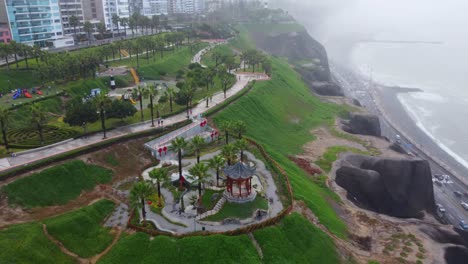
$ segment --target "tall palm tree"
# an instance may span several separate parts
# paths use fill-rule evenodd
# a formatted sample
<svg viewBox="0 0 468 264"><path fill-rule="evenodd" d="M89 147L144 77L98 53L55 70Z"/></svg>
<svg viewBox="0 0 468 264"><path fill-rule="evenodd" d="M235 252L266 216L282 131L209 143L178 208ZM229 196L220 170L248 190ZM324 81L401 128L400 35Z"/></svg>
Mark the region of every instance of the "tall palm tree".
<svg viewBox="0 0 468 264"><path fill-rule="evenodd" d="M69 18L69 22L70 26L72 26L74 30L74 35L75 41L78 40L77 35L77 28L80 24L79 18L73 15Z"/></svg>
<svg viewBox="0 0 468 264"><path fill-rule="evenodd" d="M10 110L6 108L0 107L0 125L2 132L3 139L6 151L7 151L8 154L9 148L7 138L7 131L8 127L11 117L11 112Z"/></svg>
<svg viewBox="0 0 468 264"><path fill-rule="evenodd" d="M240 161L243 162L243 158L244 150L247 149L248 145L248 143L246 139L243 138L239 140L235 143L235 147L240 151Z"/></svg>
<svg viewBox="0 0 468 264"><path fill-rule="evenodd" d="M202 147L206 144L205 139L199 135L195 135L197 136L193 137L190 143L190 148L195 152L197 160L197 163L200 163L200 155Z"/></svg>
<svg viewBox="0 0 468 264"><path fill-rule="evenodd" d="M158 168L151 170L149 173L149 177L152 179L156 180L157 189L158 195L158 206L161 207L161 192L160 188L161 182L167 181L169 179L168 174L168 170L164 168Z"/></svg>
<svg viewBox="0 0 468 264"><path fill-rule="evenodd" d="M226 144L222 149L221 154L227 162L228 166L232 165L232 164L237 158L236 153L237 149L236 149L235 145L231 144Z"/></svg>
<svg viewBox="0 0 468 264"><path fill-rule="evenodd" d="M89 44L91 43L91 39L93 30L94 28L93 24L89 21L85 21L84 25L83 26L83 30L87 33L88 43Z"/></svg>
<svg viewBox="0 0 468 264"><path fill-rule="evenodd" d="M129 23L129 19L125 17L121 18L120 19L120 23L122 26L124 30L125 35L126 37L126 33L127 27Z"/></svg>
<svg viewBox="0 0 468 264"><path fill-rule="evenodd" d="M118 31L118 35L120 35L120 23L119 25L120 17L116 14L112 14L112 19L111 17L112 22L117 28ZM114 38L114 32L112 32L113 36Z"/></svg>
<svg viewBox="0 0 468 264"><path fill-rule="evenodd" d="M171 141L171 144L170 149L175 152L178 153L178 158L179 178L179 182L181 188L182 186L182 176L183 178L182 171L182 151L188 147L188 144L183 137L177 137L177 138Z"/></svg>
<svg viewBox="0 0 468 264"><path fill-rule="evenodd" d="M202 202L202 183L203 185L208 181L209 177L208 171L209 167L204 163L198 163L189 170L189 172L192 177L197 177L199 197L199 204L203 203Z"/></svg>
<svg viewBox="0 0 468 264"><path fill-rule="evenodd" d="M104 35L107 30L105 24L102 22L98 23L96 26L97 30L99 33L102 40L104 39Z"/></svg>
<svg viewBox="0 0 468 264"><path fill-rule="evenodd" d="M149 183L145 182L139 182L135 184L134 185L130 192L130 198L132 202L133 205L138 208L141 208L142 212L143 220L144 225L146 222L146 218L145 201L153 192L152 186Z"/></svg>
<svg viewBox="0 0 468 264"><path fill-rule="evenodd" d="M99 111L101 123L101 126L103 130L103 139L106 139L106 127L105 123L106 115L106 109L110 107L111 101L107 94L107 92L103 91L101 91L101 93L95 96L93 100L93 102L96 107Z"/></svg>
<svg viewBox="0 0 468 264"><path fill-rule="evenodd" d="M149 97L150 101L151 119L152 123L152 127L154 127L155 126L154 121L154 100L158 93L158 90L157 90L155 85L150 85L149 87L143 90L143 96L145 99ZM158 110L158 119L159 117L159 108Z"/></svg>
<svg viewBox="0 0 468 264"><path fill-rule="evenodd" d="M41 144L42 146L44 143L43 132L43 128L47 121L47 116L45 112L39 104L35 103L31 105L30 109L31 115L32 113L31 119L31 123L35 126L39 133Z"/></svg>
<svg viewBox="0 0 468 264"><path fill-rule="evenodd" d="M17 71L19 67L18 60L18 54L20 54L22 44L17 42L13 40L9 43L9 44L11 48L11 51L14 56L15 61L16 65L16 66Z"/></svg>
<svg viewBox="0 0 468 264"><path fill-rule="evenodd" d="M219 185L219 177L220 169L224 166L226 161L225 160L221 155L218 155L209 160L209 167L210 167L216 170L216 183L218 187Z"/></svg>
<svg viewBox="0 0 468 264"><path fill-rule="evenodd" d="M239 120L234 122L233 123L233 132L236 133L237 133L239 139L241 139L243 134L246 133L247 129L247 127L244 121Z"/></svg>
<svg viewBox="0 0 468 264"><path fill-rule="evenodd" d="M226 144L229 144L229 135L233 127L232 122L228 121L225 121L220 124L220 130L224 132L225 136L225 140Z"/></svg>
<svg viewBox="0 0 468 264"><path fill-rule="evenodd" d="M170 111L172 114L173 110L173 103L175 95L175 91L174 88L170 87L166 90L166 94L169 100L170 106Z"/></svg>
<svg viewBox="0 0 468 264"><path fill-rule="evenodd" d="M144 120L143 105L143 98L144 88L140 86L137 86L136 88L132 90L132 94L134 98L138 98L140 107L141 122L145 121Z"/></svg>
<svg viewBox="0 0 468 264"><path fill-rule="evenodd" d="M12 54L12 50L10 44L0 43L0 57L3 57L5 59L8 72L10 69L9 61L8 59L11 54Z"/></svg>

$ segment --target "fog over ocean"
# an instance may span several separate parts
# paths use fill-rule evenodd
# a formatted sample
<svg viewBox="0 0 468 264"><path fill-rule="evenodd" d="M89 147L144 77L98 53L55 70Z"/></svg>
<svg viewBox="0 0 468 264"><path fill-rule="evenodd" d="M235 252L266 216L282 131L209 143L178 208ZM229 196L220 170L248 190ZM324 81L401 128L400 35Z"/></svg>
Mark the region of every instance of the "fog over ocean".
<svg viewBox="0 0 468 264"><path fill-rule="evenodd" d="M273 1L271 5L284 7L303 23L311 34L325 45L331 59L335 62L349 67L367 78L372 77L373 81L384 85L417 88L423 89L423 93L399 94L398 98L416 124L440 146L468 169L468 17L465 12L468 8L468 1L460 0L393 0L319 0L312 3L302 3L302 1ZM414 41L431 43L394 43L393 41ZM366 40L389 41L393 42L370 42Z"/></svg>

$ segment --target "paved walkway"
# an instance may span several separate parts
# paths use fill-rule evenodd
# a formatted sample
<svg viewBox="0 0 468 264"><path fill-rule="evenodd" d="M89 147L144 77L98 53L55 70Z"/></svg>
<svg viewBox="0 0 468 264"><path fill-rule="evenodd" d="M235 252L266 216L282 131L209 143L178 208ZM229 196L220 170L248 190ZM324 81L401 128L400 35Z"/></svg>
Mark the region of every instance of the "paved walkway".
<svg viewBox="0 0 468 264"><path fill-rule="evenodd" d="M152 212L146 203L147 221L153 222L159 230L174 233L188 233L196 231L200 231L203 227L209 231L215 231L224 232L237 229L245 225L260 222L276 216L283 210L283 206L277 193L277 189L271 172L267 170L264 163L249 152L244 152L244 155L250 160L255 162L256 166L256 174L261 180L263 189L268 200L269 209L269 213L267 217L260 220L252 219L245 220L240 223L223 224L215 222L211 223L196 220L194 212L189 209L183 213L179 213L179 205L175 201L173 194L165 188L161 188L161 193L165 200L165 206L162 211L163 216ZM196 159L184 159L182 163L189 164L184 167L184 171L189 169L196 164ZM218 151L201 156L201 161L207 161L221 152ZM209 170L210 174L213 178L212 180L215 185L216 182L216 175L214 170ZM190 193L184 200L188 208ZM143 178L149 180L148 174L143 173ZM177 164L175 160L172 163Z"/></svg>
<svg viewBox="0 0 468 264"><path fill-rule="evenodd" d="M11 157L0 159L0 171L2 171L15 167L26 165L33 162L55 156L79 148L98 143L103 141L102 133L98 133L85 138L81 138L67 141L63 143L44 147L39 149L16 153L17 157ZM265 76L261 74L236 74L237 82L227 91L225 99L222 92L214 94L208 108L203 102L192 108L192 116L198 116L236 94L247 86L248 83L253 80L266 80ZM128 134L145 131L152 129L151 124L151 120L139 123L114 129L107 132L107 140L121 137ZM164 126L171 125L182 121L187 120L186 113L184 112L164 119ZM194 56L194 61L198 61L202 58L198 54Z"/></svg>

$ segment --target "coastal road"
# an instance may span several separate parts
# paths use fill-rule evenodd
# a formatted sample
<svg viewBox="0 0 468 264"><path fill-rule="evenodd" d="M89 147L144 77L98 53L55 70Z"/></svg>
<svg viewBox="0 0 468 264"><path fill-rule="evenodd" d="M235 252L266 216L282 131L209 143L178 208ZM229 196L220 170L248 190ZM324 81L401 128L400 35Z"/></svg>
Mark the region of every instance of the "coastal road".
<svg viewBox="0 0 468 264"><path fill-rule="evenodd" d="M449 175L449 180L442 181L440 185L433 183L436 203L440 204L447 210L442 216L442 220L455 226L459 226L460 219L468 223L468 211L461 206L461 201L468 202L468 196L458 196L453 192L457 191L468 194L468 187L454 176L453 174L442 166L431 157L421 150L422 146L417 142L413 142L418 144L416 148L403 134L402 131L397 130L385 117L377 101L379 97L377 86L370 79L366 80L344 68L333 64L331 68L334 80L342 87L346 96L350 98L356 98L361 104L365 108L371 113L379 116L381 121L382 135L392 141L396 141L396 135L400 136L401 144L407 153L429 161L433 175L440 174Z"/></svg>

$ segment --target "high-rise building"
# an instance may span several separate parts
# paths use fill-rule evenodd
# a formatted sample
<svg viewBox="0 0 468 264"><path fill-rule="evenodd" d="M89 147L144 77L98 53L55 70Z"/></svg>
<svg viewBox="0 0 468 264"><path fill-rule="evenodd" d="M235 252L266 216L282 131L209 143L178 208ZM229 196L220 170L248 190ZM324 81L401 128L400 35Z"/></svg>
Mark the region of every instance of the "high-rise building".
<svg viewBox="0 0 468 264"><path fill-rule="evenodd" d="M6 24L0 24L0 43L4 43L6 44L10 42L11 42L11 35L9 26Z"/></svg>
<svg viewBox="0 0 468 264"><path fill-rule="evenodd" d="M130 15L137 13L142 14L143 12L143 1L145 0L128 0L129 2L129 9Z"/></svg>
<svg viewBox="0 0 468 264"><path fill-rule="evenodd" d="M71 35L75 34L75 28L77 33L83 32L84 16L82 0L59 0L59 4L62 24L63 28L64 35ZM79 25L75 27L70 24L70 17L75 16L79 20Z"/></svg>
<svg viewBox="0 0 468 264"><path fill-rule="evenodd" d="M0 18L5 21L6 19L11 31L12 39L18 42L30 45L34 45L45 46L47 41L51 40L55 40L63 36L63 31L58 0L1 0L0 8L4 8L4 11L0 11L0 15L6 11L6 18Z"/></svg>
<svg viewBox="0 0 468 264"><path fill-rule="evenodd" d="M167 15L168 13L168 0L143 0L143 7L142 14L146 16L161 15Z"/></svg>
<svg viewBox="0 0 468 264"><path fill-rule="evenodd" d="M169 0L169 13L176 14L196 14L203 13L205 10L205 1L203 0Z"/></svg>
<svg viewBox="0 0 468 264"><path fill-rule="evenodd" d="M83 4L84 18L87 21L93 21L97 20L104 21L103 2L103 0L83 0Z"/></svg>
<svg viewBox="0 0 468 264"><path fill-rule="evenodd" d="M107 29L113 31L115 30L115 26L112 21L113 14L114 15L116 15L122 18L126 17L127 19L130 15L129 6L129 0L102 0L103 5L104 21L105 24Z"/></svg>

